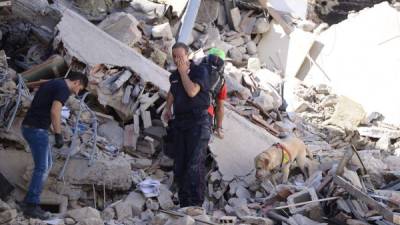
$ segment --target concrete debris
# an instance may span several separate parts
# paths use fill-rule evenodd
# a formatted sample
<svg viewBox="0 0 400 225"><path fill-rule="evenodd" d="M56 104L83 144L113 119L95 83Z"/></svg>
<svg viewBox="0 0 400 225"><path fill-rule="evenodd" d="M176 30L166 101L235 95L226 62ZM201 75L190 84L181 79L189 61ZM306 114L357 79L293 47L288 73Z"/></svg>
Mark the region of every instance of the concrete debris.
<svg viewBox="0 0 400 225"><path fill-rule="evenodd" d="M109 16L100 23L98 27L118 40L126 44L131 47L142 38L142 34L138 27L139 22L137 21L135 17L131 15L126 13L118 12L119 13L114 13Z"/></svg>
<svg viewBox="0 0 400 225"><path fill-rule="evenodd" d="M364 119L366 115L365 111L361 105L346 97L340 96L342 97L339 97L337 105L336 105L334 113L328 121L325 121L325 124L330 125L328 124L333 125L345 130L355 130L355 129Z"/></svg>
<svg viewBox="0 0 400 225"><path fill-rule="evenodd" d="M66 215L67 218L71 218L75 221L79 223L81 223L80 222L84 224L88 222L88 219L92 219L102 221L101 218L99 211L93 208L89 207L83 207L85 208L81 208L68 211Z"/></svg>
<svg viewBox="0 0 400 225"><path fill-rule="evenodd" d="M168 24L170 23L164 23L159 25L153 26L152 31L152 36L155 38L162 38L167 40L171 40L173 37L170 25Z"/></svg>
<svg viewBox="0 0 400 225"><path fill-rule="evenodd" d="M23 225L46 224L46 221L25 218L16 202L22 201L32 175L33 164L31 155L21 133L22 120L38 87L48 80L64 76L71 71L80 71L89 77L87 98L71 97L66 104L69 115L63 117L62 129L66 147L53 150L54 163L41 197L41 205L52 210L59 224L83 225L114 224L162 225L227 224L291 224L301 225L334 223L339 224L398 224L399 186L400 128L394 115L399 110L381 99L396 98L394 78L389 80L396 70L393 49L398 49L397 30L399 13L386 2L361 11L336 25L323 24L324 16L346 7L345 1L317 2L308 5L306 0L235 1L109 0L92 1L58 0L53 4L43 1L18 0L12 3L12 17L1 17L6 8L0 7L0 137L0 224ZM179 208L178 191L174 184L174 160L167 150L170 145L161 115L166 103L166 94L169 89L169 71L176 69L171 51L176 38L189 44L192 61L198 65L211 47L221 48L226 54L224 74L228 95L224 102L223 139L213 137L209 144L210 155L207 159L206 196L202 207ZM297 150L288 145L270 155L267 163L255 165L255 157L285 137L296 135L307 146L306 169L301 172L293 161L287 183L279 185L283 170L269 171L269 163L285 164L288 152L288 163ZM255 178L255 167L269 175L264 178ZM70 160L65 164L69 149L73 150ZM378 29L371 33L371 24ZM55 141L50 134L50 146Z"/></svg>

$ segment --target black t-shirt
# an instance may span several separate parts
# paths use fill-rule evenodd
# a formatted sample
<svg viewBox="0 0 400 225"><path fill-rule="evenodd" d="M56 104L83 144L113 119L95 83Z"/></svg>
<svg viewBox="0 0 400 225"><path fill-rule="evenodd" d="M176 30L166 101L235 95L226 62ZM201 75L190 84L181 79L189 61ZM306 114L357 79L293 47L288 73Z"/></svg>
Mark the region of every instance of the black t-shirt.
<svg viewBox="0 0 400 225"><path fill-rule="evenodd" d="M210 104L210 93L209 95L210 84L208 72L204 66L191 63L190 67L189 76L192 82L196 83L200 86L200 90L198 94L193 97L189 97L183 86L179 72L177 70L172 73L169 79L171 84L171 92L174 98L174 112L176 115L185 114L191 113L197 110L207 110Z"/></svg>
<svg viewBox="0 0 400 225"><path fill-rule="evenodd" d="M63 106L70 96L70 92L65 80L61 79L57 79L59 80L54 80L44 83L39 89L35 95L33 100L31 106L28 111L23 122L23 125L27 125L36 128L44 129L48 129L51 123L51 108L54 100L61 102Z"/></svg>

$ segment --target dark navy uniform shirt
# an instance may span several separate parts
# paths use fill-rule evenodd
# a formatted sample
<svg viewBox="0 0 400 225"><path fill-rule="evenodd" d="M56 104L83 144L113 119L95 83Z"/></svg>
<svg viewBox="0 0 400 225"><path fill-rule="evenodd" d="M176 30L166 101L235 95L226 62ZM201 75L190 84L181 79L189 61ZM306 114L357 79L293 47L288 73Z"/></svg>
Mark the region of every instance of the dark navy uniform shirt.
<svg viewBox="0 0 400 225"><path fill-rule="evenodd" d="M169 79L171 84L170 90L174 98L174 114L177 115L188 114L200 111L207 110L210 104L210 93L209 95L210 85L209 76L206 67L192 63L190 66L189 77L192 81L200 86L200 91L195 97L189 97L183 86L179 72L177 70L172 73Z"/></svg>
<svg viewBox="0 0 400 225"><path fill-rule="evenodd" d="M54 100L61 102L63 106L70 96L70 92L65 80L63 79L57 79L59 80L54 80L44 83L39 89L35 95L30 107L27 113L23 122L23 125L27 125L34 128L48 129L51 123L51 108Z"/></svg>

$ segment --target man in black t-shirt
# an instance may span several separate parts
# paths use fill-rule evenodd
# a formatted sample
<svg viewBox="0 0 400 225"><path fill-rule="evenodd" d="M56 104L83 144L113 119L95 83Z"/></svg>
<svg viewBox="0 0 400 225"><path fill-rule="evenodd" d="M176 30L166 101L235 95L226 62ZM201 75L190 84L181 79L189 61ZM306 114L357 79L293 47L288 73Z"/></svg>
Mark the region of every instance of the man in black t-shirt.
<svg viewBox="0 0 400 225"><path fill-rule="evenodd" d="M71 72L66 79L59 79L50 81L45 83L39 88L23 121L22 126L22 133L25 139L28 143L31 151L34 163L34 168L29 188L24 200L22 207L25 216L42 219L42 220L50 218L39 206L43 184L46 179L52 164L51 150L49 146L48 128L52 125L55 137L55 147L61 148L64 143L61 131L61 109L71 94L77 95L81 90L85 89L88 83L87 77L83 74Z"/></svg>
<svg viewBox="0 0 400 225"><path fill-rule="evenodd" d="M207 147L211 133L211 129L207 110L210 105L210 84L208 70L203 66L198 66L188 60L188 48L185 44L177 42L172 49L174 62L177 66L177 70L172 73L170 77L171 86L167 98L167 103L163 115L165 121L172 119L172 105L174 114L172 124L174 130L173 133L174 158L175 162L174 169L174 175L179 189L178 194L181 207L192 206L201 206L204 200L205 189L206 185L206 171L205 164Z"/></svg>

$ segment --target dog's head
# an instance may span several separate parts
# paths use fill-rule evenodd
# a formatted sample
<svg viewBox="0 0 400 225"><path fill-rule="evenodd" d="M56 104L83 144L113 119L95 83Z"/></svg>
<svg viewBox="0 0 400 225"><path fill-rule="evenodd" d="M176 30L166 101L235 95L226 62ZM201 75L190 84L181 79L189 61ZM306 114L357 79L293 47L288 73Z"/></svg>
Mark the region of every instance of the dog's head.
<svg viewBox="0 0 400 225"><path fill-rule="evenodd" d="M260 153L255 159L256 177L257 179L261 179L266 178L271 176L271 172L269 167L270 159L269 161L269 156L263 152L264 153Z"/></svg>

